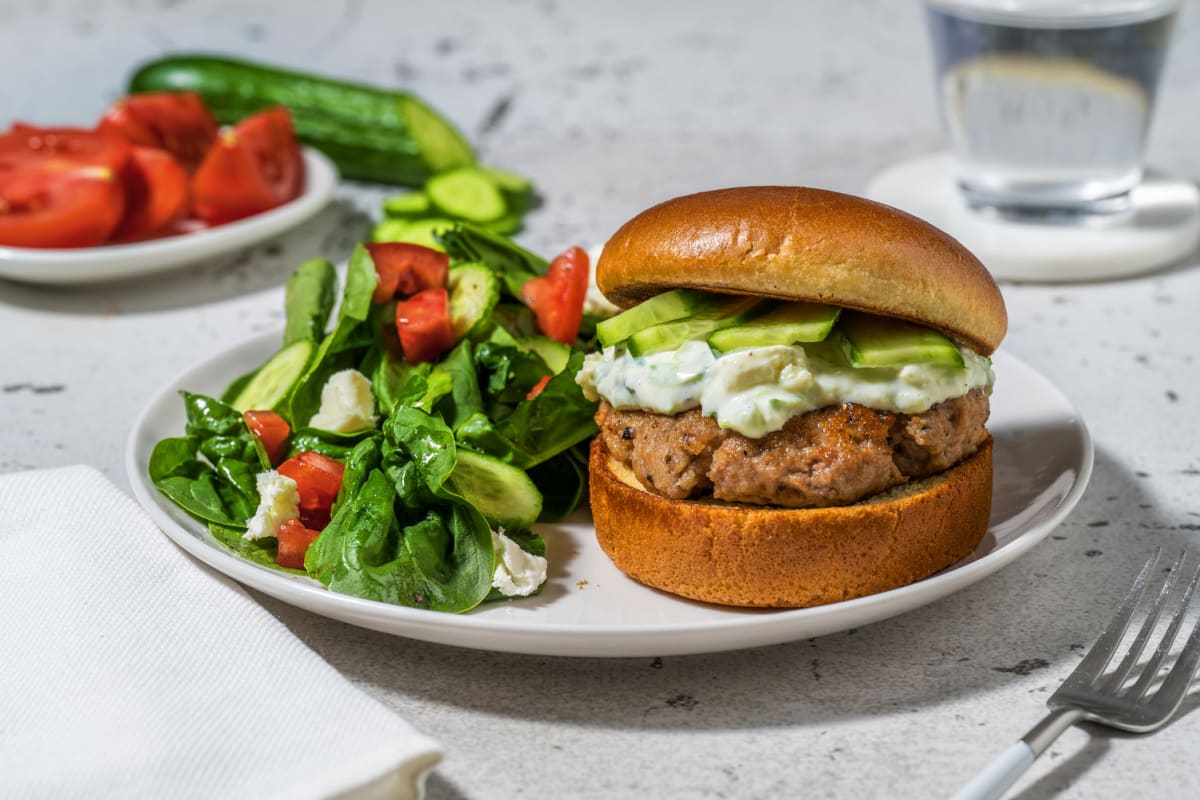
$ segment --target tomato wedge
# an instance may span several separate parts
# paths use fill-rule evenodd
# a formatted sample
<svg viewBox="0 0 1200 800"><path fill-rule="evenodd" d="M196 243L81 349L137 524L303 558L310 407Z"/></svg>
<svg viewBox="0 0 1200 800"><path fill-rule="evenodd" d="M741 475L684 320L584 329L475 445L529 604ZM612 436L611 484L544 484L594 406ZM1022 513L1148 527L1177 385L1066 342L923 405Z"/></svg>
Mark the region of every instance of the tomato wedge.
<svg viewBox="0 0 1200 800"><path fill-rule="evenodd" d="M288 422L279 414L270 410L247 410L242 414L248 427L262 444L272 465L278 464L286 454L290 428Z"/></svg>
<svg viewBox="0 0 1200 800"><path fill-rule="evenodd" d="M450 317L447 289L434 288L421 291L396 304L396 327L406 363L415 364L433 361L452 346L455 340Z"/></svg>
<svg viewBox="0 0 1200 800"><path fill-rule="evenodd" d="M580 327L588 284L589 259L586 252L578 247L572 247L553 260L545 277L530 278L521 288L522 300L534 311L539 330L548 337L569 346L575 341Z"/></svg>
<svg viewBox="0 0 1200 800"><path fill-rule="evenodd" d="M303 451L279 465L277 471L296 482L300 499L300 521L307 527L318 530L322 529L328 524L332 505L340 489L345 465L333 459L313 451Z"/></svg>
<svg viewBox="0 0 1200 800"><path fill-rule="evenodd" d="M407 297L425 289L445 287L448 275L449 257L446 253L414 243L396 242L378 242L365 245L374 263L377 276L377 284L372 300L377 304L388 302L398 294Z"/></svg>
<svg viewBox="0 0 1200 800"><path fill-rule="evenodd" d="M183 91L138 94L125 97L110 107L99 123L98 130L119 134L135 145L159 148L171 154L190 172L197 168L216 140L218 129L217 122L200 96L196 92Z"/></svg>
<svg viewBox="0 0 1200 800"><path fill-rule="evenodd" d="M277 553L275 559L277 565L297 569L304 569L304 559L307 549L318 536L320 532L306 527L300 520L289 519L280 528L277 535Z"/></svg>
<svg viewBox="0 0 1200 800"><path fill-rule="evenodd" d="M74 128L45 128L15 122L8 131L0 136L0 172L31 166L49 167L60 171L72 167L104 167L116 173L126 164L131 154L131 145L123 137L107 132Z"/></svg>
<svg viewBox="0 0 1200 800"><path fill-rule="evenodd" d="M151 147L135 146L130 159L119 175L125 191L125 210L123 219L113 235L114 240L126 241L144 238L159 232L183 218L187 212L189 197L188 176L183 166L167 151Z"/></svg>
<svg viewBox="0 0 1200 800"><path fill-rule="evenodd" d="M58 162L0 171L0 245L34 248L71 248L93 246L105 241L120 222L124 207L124 190L114 171L105 166L79 166Z"/></svg>
<svg viewBox="0 0 1200 800"><path fill-rule="evenodd" d="M289 112L285 107L275 107L253 115L221 133L193 176L192 187L194 214L209 224L220 224L233 221L272 209L297 197L303 188L304 164Z"/></svg>

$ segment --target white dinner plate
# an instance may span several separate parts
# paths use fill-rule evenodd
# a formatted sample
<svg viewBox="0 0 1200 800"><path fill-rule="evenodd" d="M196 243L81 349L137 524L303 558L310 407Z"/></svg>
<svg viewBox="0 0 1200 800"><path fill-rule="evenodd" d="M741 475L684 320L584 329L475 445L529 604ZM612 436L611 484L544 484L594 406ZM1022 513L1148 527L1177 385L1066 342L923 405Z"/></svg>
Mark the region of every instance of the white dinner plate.
<svg viewBox="0 0 1200 800"><path fill-rule="evenodd" d="M186 418L178 389L219 394L233 378L259 365L277 349L281 335L274 333L255 338L191 369L167 385L149 403L132 430L127 449L127 468L137 499L167 535L189 553L240 582L300 608L346 622L405 637L478 649L561 656L661 656L732 650L818 636L868 624L923 606L976 582L1025 553L1048 534L1075 506L1091 474L1094 448L1079 412L1047 379L1014 357L1000 351L993 359L997 378L989 426L994 438L994 499L989 530L974 553L950 568L915 584L875 595L813 608L790 610L750 610L725 608L681 599L637 584L618 571L597 546L588 514L580 511L566 523L538 526L546 541L551 570L540 596L485 605L461 615L413 609L333 593L307 577L282 573L241 559L215 540L204 527L160 494L149 481L146 464L156 441L183 433Z"/></svg>
<svg viewBox="0 0 1200 800"><path fill-rule="evenodd" d="M65 249L37 249L0 246L0 277L40 284L81 284L113 280L187 266L249 246L292 228L320 211L330 200L338 181L337 170L327 156L306 147L303 151L305 166L305 187L299 197L277 208L240 220L211 228L140 242Z"/></svg>

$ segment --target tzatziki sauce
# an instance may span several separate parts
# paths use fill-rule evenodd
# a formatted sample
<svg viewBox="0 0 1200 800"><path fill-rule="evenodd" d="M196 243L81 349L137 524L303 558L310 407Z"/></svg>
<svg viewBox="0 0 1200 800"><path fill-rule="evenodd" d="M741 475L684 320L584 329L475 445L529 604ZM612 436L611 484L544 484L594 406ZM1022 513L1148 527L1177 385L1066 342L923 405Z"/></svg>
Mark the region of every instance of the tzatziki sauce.
<svg viewBox="0 0 1200 800"><path fill-rule="evenodd" d="M964 367L928 363L876 368L856 368L845 363L826 342L816 345L777 345L749 348L715 355L705 341L689 340L676 349L635 357L619 344L588 355L575 379L589 400L606 399L615 409L636 409L672 415L694 408L715 419L721 427L755 439L782 428L790 417L828 406L851 402L879 410L916 414L950 398L959 397L976 388L991 389L994 377L989 360L961 346Z"/></svg>

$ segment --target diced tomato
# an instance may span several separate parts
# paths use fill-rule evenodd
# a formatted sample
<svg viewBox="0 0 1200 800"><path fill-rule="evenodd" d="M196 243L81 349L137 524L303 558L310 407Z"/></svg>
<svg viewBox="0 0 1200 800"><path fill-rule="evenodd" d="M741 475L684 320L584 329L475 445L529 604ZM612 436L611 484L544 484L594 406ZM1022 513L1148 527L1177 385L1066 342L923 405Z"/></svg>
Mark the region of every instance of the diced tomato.
<svg viewBox="0 0 1200 800"><path fill-rule="evenodd" d="M123 137L106 132L74 128L45 128L14 122L9 131L0 136L0 172L31 166L47 167L59 171L74 167L103 167L118 173L130 157L131 145Z"/></svg>
<svg viewBox="0 0 1200 800"><path fill-rule="evenodd" d="M277 535L277 551L275 562L281 566L297 569L303 569L306 552L308 548L319 535L319 531L308 528L299 520L292 519L286 521L280 528Z"/></svg>
<svg viewBox="0 0 1200 800"><path fill-rule="evenodd" d="M123 219L113 235L113 239L127 241L146 237L159 232L183 218L188 210L189 190L187 173L181 164L167 151L151 147L135 146L130 159L120 174L125 193L125 211Z"/></svg>
<svg viewBox="0 0 1200 800"><path fill-rule="evenodd" d="M381 242L365 244L374 263L378 280L372 300L377 304L385 303L398 295L407 297L425 289L445 287L447 282L449 257L446 253L414 243L398 242Z"/></svg>
<svg viewBox="0 0 1200 800"><path fill-rule="evenodd" d="M99 124L99 130L112 132L123 136L133 144L163 149L173 155L189 173L197 168L216 140L218 128L216 121L200 96L190 91L136 94L121 99L108 110Z"/></svg>
<svg viewBox="0 0 1200 800"><path fill-rule="evenodd" d="M243 413L244 419L251 432L258 438L267 454L272 465L278 464L283 458L286 453L290 429L288 422L279 414L270 410L248 410Z"/></svg>
<svg viewBox="0 0 1200 800"><path fill-rule="evenodd" d="M69 248L93 246L104 242L118 225L124 209L124 191L114 171L106 166L77 166L62 161L40 165L36 164L0 171L0 245L35 248Z"/></svg>
<svg viewBox="0 0 1200 800"><path fill-rule="evenodd" d="M455 340L451 323L447 291L443 288L434 288L421 291L396 304L396 327L406 362L412 364L433 361L452 346Z"/></svg>
<svg viewBox="0 0 1200 800"><path fill-rule="evenodd" d="M539 395L545 388L551 379L552 375L546 375L535 384L527 394L526 399L530 400Z"/></svg>
<svg viewBox="0 0 1200 800"><path fill-rule="evenodd" d="M323 528L328 522L330 509L340 489L345 466L336 460L312 451L304 451L278 465L277 472L297 482L301 520L306 526Z"/></svg>
<svg viewBox="0 0 1200 800"><path fill-rule="evenodd" d="M275 107L250 116L232 128L222 132L192 177L193 211L201 219L211 224L220 224L233 221L272 209L297 197L303 188L304 164L289 112L285 107Z"/></svg>
<svg viewBox="0 0 1200 800"><path fill-rule="evenodd" d="M521 289L522 300L534 311L539 330L548 337L570 346L578 336L588 284L589 261L586 252L578 247L572 247L554 259L545 276L529 279Z"/></svg>

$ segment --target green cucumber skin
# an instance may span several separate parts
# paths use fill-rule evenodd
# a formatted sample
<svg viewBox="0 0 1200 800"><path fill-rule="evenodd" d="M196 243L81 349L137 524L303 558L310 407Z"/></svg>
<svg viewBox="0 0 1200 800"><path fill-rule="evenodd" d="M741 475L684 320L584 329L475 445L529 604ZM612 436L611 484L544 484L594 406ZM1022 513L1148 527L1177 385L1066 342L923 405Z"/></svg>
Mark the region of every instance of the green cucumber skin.
<svg viewBox="0 0 1200 800"><path fill-rule="evenodd" d="M232 123L265 108L282 104L290 109L299 140L325 153L338 167L344 178L418 187L435 172L458 164L430 164L406 117L406 108L415 104L433 115L437 114L411 94L227 58L204 56L172 56L145 64L130 78L130 93L193 90L202 96L219 122ZM462 135L443 119L447 136L456 139L452 146L462 149L462 164L474 163L473 152Z"/></svg>

